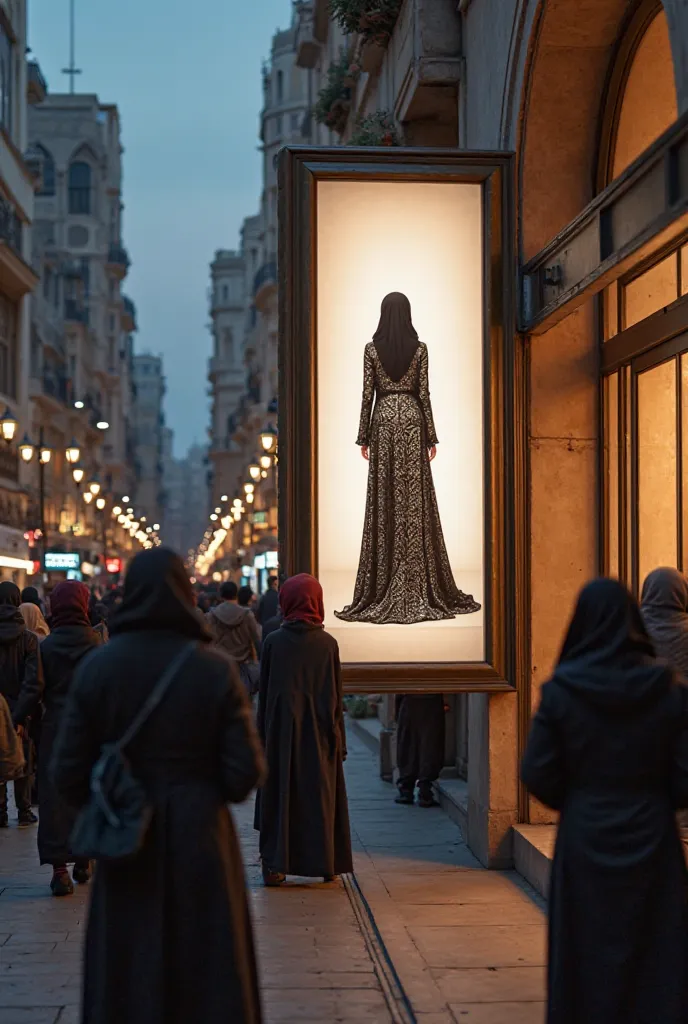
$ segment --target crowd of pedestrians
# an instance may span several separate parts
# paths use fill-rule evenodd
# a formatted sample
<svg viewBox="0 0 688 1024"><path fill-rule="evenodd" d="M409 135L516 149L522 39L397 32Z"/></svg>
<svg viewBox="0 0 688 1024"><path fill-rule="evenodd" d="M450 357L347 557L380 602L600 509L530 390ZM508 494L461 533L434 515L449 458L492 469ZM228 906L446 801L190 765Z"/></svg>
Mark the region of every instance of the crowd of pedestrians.
<svg viewBox="0 0 688 1024"><path fill-rule="evenodd" d="M160 547L135 557L122 589L103 600L78 582L57 585L45 609L36 589L0 583L0 827L8 827L7 783L13 781L19 826L36 824L31 800L39 799L39 860L52 868L51 891L59 897L90 881L96 857L86 940L82 1023L101 1024L230 1020L251 1024L262 1019L253 937L240 847L228 806L256 791L255 818L265 886L281 886L289 874L328 881L353 869L344 768L347 750L338 645L324 628L324 596L318 580L304 574L271 585L257 603L250 589L226 581L216 593L195 593L180 557ZM544 687L522 763L522 779L535 797L560 814L549 901L548 1024L677 1024L688 1019L688 878L680 830L688 798L688 580L676 569L660 568L647 576L640 605L620 582L603 578L586 585L578 599L553 676ZM399 697L398 801L434 806L433 784L442 766L445 706L441 695Z"/></svg>

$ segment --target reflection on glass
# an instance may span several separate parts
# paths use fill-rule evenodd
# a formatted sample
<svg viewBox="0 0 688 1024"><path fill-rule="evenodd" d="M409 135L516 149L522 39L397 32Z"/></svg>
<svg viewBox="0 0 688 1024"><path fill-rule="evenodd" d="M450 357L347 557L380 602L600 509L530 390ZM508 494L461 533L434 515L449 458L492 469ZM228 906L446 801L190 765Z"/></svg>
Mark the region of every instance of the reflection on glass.
<svg viewBox="0 0 688 1024"><path fill-rule="evenodd" d="M631 577L633 533L630 522L630 510L632 506L633 479L630 470L631 463L632 421L631 409L632 405L631 372L630 364L624 368L624 395L625 411L623 429L623 441L624 449L622 455L623 482L626 498L623 526L625 541L625 581L628 586L631 582Z"/></svg>
<svg viewBox="0 0 688 1024"><path fill-rule="evenodd" d="M619 447L618 443L619 419L619 387L618 372L605 378L605 413L604 436L606 520L607 540L607 562L606 571L609 576L618 577L619 573Z"/></svg>
<svg viewBox="0 0 688 1024"><path fill-rule="evenodd" d="M688 294L688 245L685 245L681 250L681 295Z"/></svg>
<svg viewBox="0 0 688 1024"><path fill-rule="evenodd" d="M625 328L630 327L678 299L678 271L677 254L673 253L627 284L624 290Z"/></svg>
<svg viewBox="0 0 688 1024"><path fill-rule="evenodd" d="M638 580L640 587L648 573L659 565L677 566L677 448L676 425L676 360L672 359L638 375L637 382L638 396Z"/></svg>
<svg viewBox="0 0 688 1024"><path fill-rule="evenodd" d="M681 567L684 572L688 571L688 353L683 353L680 358L681 366L681 404L682 408L681 427L682 440L681 455L682 527L682 557L683 563Z"/></svg>

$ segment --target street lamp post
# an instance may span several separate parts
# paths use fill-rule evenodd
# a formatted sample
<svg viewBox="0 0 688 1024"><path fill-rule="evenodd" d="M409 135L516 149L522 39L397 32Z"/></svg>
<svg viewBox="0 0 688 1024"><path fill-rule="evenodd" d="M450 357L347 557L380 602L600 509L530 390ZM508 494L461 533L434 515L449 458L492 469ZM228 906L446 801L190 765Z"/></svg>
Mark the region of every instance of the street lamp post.
<svg viewBox="0 0 688 1024"><path fill-rule="evenodd" d="M39 547L41 571L45 571L45 558L47 543L47 537L45 515L45 466L50 462L52 455L52 449L45 444L43 427L41 425L39 433L39 441L36 445L25 435L23 440L19 446L19 453L25 463L32 461L34 453L38 455L39 477L39 518L41 537L41 542Z"/></svg>

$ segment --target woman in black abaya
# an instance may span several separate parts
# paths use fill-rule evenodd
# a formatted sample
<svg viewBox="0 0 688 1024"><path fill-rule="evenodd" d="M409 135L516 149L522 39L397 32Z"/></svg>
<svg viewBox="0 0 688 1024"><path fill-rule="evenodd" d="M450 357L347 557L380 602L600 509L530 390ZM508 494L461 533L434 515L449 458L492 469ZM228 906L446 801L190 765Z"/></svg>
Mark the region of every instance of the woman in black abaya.
<svg viewBox="0 0 688 1024"><path fill-rule="evenodd" d="M636 601L619 582L601 578L582 590L553 679L543 687L540 707L534 719L522 767L522 779L535 797L561 813L551 877L547 1024L684 1024L688 1019L688 896L686 866L675 818L675 809L688 806L688 690L679 685L670 667L656 659Z"/></svg>
<svg viewBox="0 0 688 1024"><path fill-rule="evenodd" d="M154 813L142 850L124 864L100 863L95 873L86 940L82 1024L189 1024L194 1021L257 1024L261 1017L256 965L240 847L226 803L243 801L262 777L264 763L246 694L234 663L212 647L194 607L192 588L180 557L160 547L136 556L127 574L123 603L111 623L111 641L79 664L54 752L53 777L58 792L78 809L89 799L89 776L103 744L120 739L169 665L191 641L194 647L161 702L126 751L133 774L145 788Z"/></svg>

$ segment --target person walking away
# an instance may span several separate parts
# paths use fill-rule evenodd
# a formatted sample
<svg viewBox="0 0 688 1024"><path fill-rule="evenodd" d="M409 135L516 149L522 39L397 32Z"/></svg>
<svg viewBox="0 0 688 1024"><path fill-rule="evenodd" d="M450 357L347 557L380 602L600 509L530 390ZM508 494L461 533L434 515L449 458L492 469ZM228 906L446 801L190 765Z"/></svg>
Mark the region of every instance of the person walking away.
<svg viewBox="0 0 688 1024"><path fill-rule="evenodd" d="M32 776L34 767L33 746L30 736L31 718L38 710L42 694L43 677L37 636L28 630L20 609L21 591L12 581L0 582L0 692L7 702L11 713L14 726L23 744L26 767L24 775L14 780L14 791L19 827L25 827L36 824L37 818L31 809ZM7 784L0 781L0 828L8 828Z"/></svg>
<svg viewBox="0 0 688 1024"><path fill-rule="evenodd" d="M261 627L264 627L269 621L277 616L279 606L278 577L273 575L268 578L266 591L262 595L259 600L256 612L256 620Z"/></svg>
<svg viewBox="0 0 688 1024"><path fill-rule="evenodd" d="M6 783L24 775L26 766L22 743L16 731L6 699L0 693L0 783Z"/></svg>
<svg viewBox="0 0 688 1024"><path fill-rule="evenodd" d="M99 862L93 880L86 939L82 1024L184 1024L227 1021L233 1024L258 1024L262 1020L251 924L240 846L226 803L243 801L262 778L264 762L248 701L235 667L221 651L213 650L194 606L192 587L180 557L161 546L141 553L133 559L126 577L123 604L111 620L111 639L79 664L72 684L53 756L53 778L58 794L78 809L89 801L89 777L104 744L120 740L168 669L188 653L158 705L125 751L132 777L142 785L153 813L140 851L126 862Z"/></svg>
<svg viewBox="0 0 688 1024"><path fill-rule="evenodd" d="M287 874L330 879L353 869L346 789L343 770L346 751L340 660L337 641L323 629L324 613L323 594L320 582L305 573L286 580L279 595L283 618L282 626L267 637L262 654L258 716L259 731L265 747L268 764L268 779L257 795L254 825L259 831L263 877L266 885L280 885Z"/></svg>
<svg viewBox="0 0 688 1024"><path fill-rule="evenodd" d="M238 605L251 611L255 619L255 612L256 598L250 586L244 585L239 588L237 597Z"/></svg>
<svg viewBox="0 0 688 1024"><path fill-rule="evenodd" d="M688 580L685 575L675 568L661 567L654 570L647 576L642 589L641 612L644 623L658 656L671 664L676 671L688 682Z"/></svg>
<svg viewBox="0 0 688 1024"><path fill-rule="evenodd" d="M433 794L433 783L438 779L444 763L445 737L445 714L443 694L432 694L414 695L408 694L397 698L397 762L399 775L397 785L399 792L395 802L402 804L413 804L415 787L418 782L418 805L426 809L438 805Z"/></svg>
<svg viewBox="0 0 688 1024"><path fill-rule="evenodd" d="M57 585L52 594L52 632L43 642L41 649L44 677L43 716L38 761L39 805L38 852L41 865L51 865L53 870L50 887L54 896L61 897L73 894L73 885L68 872L68 863L74 862L73 880L84 885L90 878L90 866L87 860L75 860L70 853L69 840L75 817L72 808L58 796L49 774L49 769L56 737L64 714L68 696L75 672L82 659L103 642L101 634L91 626L89 618L89 592L87 586L78 581L67 581Z"/></svg>
<svg viewBox="0 0 688 1024"><path fill-rule="evenodd" d="M49 635L50 630L39 606L34 603L21 603L19 609L27 628L38 637L39 643Z"/></svg>
<svg viewBox="0 0 688 1024"><path fill-rule="evenodd" d="M553 677L544 687L521 767L522 780L536 798L561 813L550 882L548 996L547 1024L684 1024L688 1016L688 877L674 812L688 805L688 692L670 667L657 660L636 601L617 580L599 579L582 588Z"/></svg>
<svg viewBox="0 0 688 1024"><path fill-rule="evenodd" d="M215 645L235 660L239 667L240 675L249 695L253 695L257 691L259 674L258 663L258 653L261 641L260 634L255 618L248 608L238 604L239 590L234 582L228 581L222 584L220 591L221 603L206 613L205 620Z"/></svg>
<svg viewBox="0 0 688 1024"><path fill-rule="evenodd" d="M37 606L43 615L45 615L45 607L43 602L40 597L38 590L32 586L26 586L21 592L21 604L33 604Z"/></svg>

